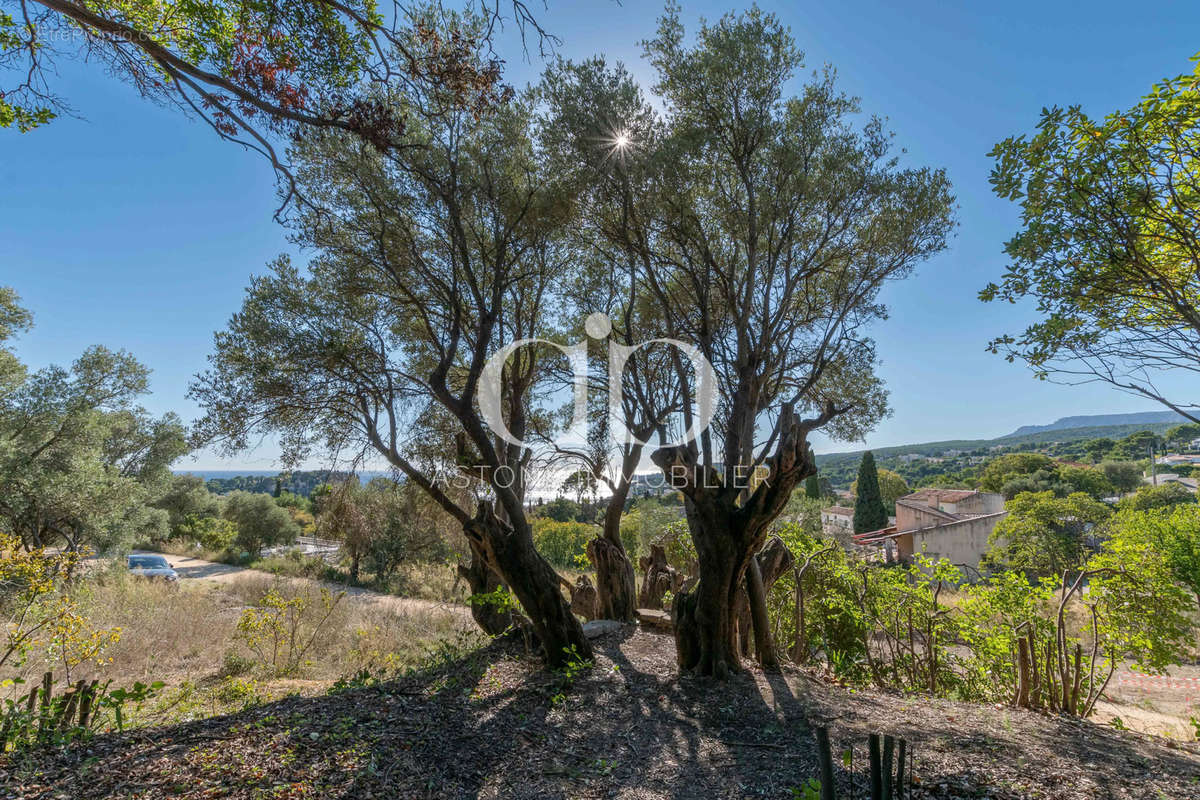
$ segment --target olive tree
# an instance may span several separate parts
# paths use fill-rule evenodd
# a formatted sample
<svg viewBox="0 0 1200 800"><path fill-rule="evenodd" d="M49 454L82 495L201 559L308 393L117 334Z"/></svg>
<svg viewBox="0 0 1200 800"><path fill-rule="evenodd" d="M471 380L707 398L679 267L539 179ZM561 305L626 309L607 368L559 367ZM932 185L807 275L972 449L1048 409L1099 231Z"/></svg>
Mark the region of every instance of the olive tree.
<svg viewBox="0 0 1200 800"><path fill-rule="evenodd" d="M570 232L584 262L567 298L580 319L592 317L604 330L592 330L608 347L589 362L589 390L597 400L592 403L587 445L574 448L555 447L556 452L574 461L609 489L600 534L588 544L587 552L597 571L597 613L604 618L633 621L637 603L633 565L620 537L621 517L648 442L664 437L672 414L680 409L686 394L676 379L671 354L649 343L665 334L659 310L649 294L641 274L648 264L647 242L654 203L654 142L661 125L641 88L626 69L597 57L579 63L561 62L548 71L538 89L545 108L541 127L542 141L557 171L576 186L580 222ZM609 391L615 386L620 394L615 400ZM619 366L610 356L621 352Z"/></svg>
<svg viewBox="0 0 1200 800"><path fill-rule="evenodd" d="M694 344L712 366L718 400L711 426L694 439L656 449L651 458L685 497L686 515L699 562L699 583L675 599L676 642L681 669L720 677L740 668L734 613L743 589L749 596L757 656L764 665L774 664L762 582L754 556L797 485L816 471L807 437L818 429L836 438L857 439L887 412L886 394L875 372L875 350L865 328L887 314L877 295L886 282L907 276L918 262L943 249L952 227L953 198L941 170L900 167L891 152L890 136L878 118L854 126L860 104L837 90L831 70L817 75L794 97L784 91L803 61L788 30L772 16L756 9L701 26L694 43L687 43L677 8L670 8L644 50L658 77L654 89L666 109L650 236L643 246L650 257L640 276L660 310L668 336ZM692 381L690 364L676 360L680 384ZM691 428L696 415L685 405L682 427Z"/></svg>
<svg viewBox="0 0 1200 800"><path fill-rule="evenodd" d="M8 349L0 351L0 527L19 537L25 548L60 547L74 552L85 547L102 552L123 548L139 539L167 538L168 512L150 506L169 488L170 464L187 451L184 426L173 413L156 419L137 404L138 397L149 390L149 371L130 354L96 346L88 348L69 368L51 365L30 374ZM10 290L0 294L0 307L8 306L0 322L0 342L32 323Z"/></svg>
<svg viewBox="0 0 1200 800"><path fill-rule="evenodd" d="M207 410L201 431L238 450L258 431L280 433L289 456L297 457L312 446L380 457L432 497L461 524L474 556L475 595L505 583L521 603L551 665L590 655L590 646L560 591L558 575L536 550L524 506L525 470L533 451L522 443L537 408L539 365L546 348L511 346L554 326L554 293L572 264L559 235L573 214L570 194L545 166L530 137L531 111L521 100L482 117L458 110L451 96L400 94L392 100L406 108L413 145L384 153L336 132L307 138L294 151L298 180L314 205L294 217L296 238L316 254L303 272L284 258L250 287L243 308L217 337L212 369L194 384L193 394ZM484 494L474 508L450 490L465 469ZM487 418L480 391L498 405L502 421Z"/></svg>
<svg viewBox="0 0 1200 800"><path fill-rule="evenodd" d="M285 200L298 188L278 145L307 131L344 131L381 150L406 146L408 118L403 107L388 101L387 93L400 84L410 91L439 91L458 108L479 114L504 103L512 92L502 81L500 60L492 47L493 33L506 22L514 23L525 41L544 53L555 44L523 2L467 2L464 14L449 12L437 4L397 2L382 10L373 0L208 0L202 3L160 3L149 0L0 0L0 64L9 76L0 86L0 126L26 131L45 124L72 106L54 88L57 60L72 57L129 84L151 101L176 108L209 124L220 137L263 153L286 180Z"/></svg>

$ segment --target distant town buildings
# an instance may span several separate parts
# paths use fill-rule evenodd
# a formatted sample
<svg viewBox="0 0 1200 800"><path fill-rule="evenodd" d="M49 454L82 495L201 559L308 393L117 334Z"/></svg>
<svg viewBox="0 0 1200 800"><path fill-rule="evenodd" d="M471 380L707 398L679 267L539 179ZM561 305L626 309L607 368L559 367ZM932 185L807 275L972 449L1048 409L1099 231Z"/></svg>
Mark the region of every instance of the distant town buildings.
<svg viewBox="0 0 1200 800"><path fill-rule="evenodd" d="M856 535L852 538L856 545L881 551L885 561L909 562L917 552L935 560L944 558L953 563L976 568L988 549L990 536L996 525L1006 514L1003 495L971 490L943 489L923 489L896 500L896 524L881 530Z"/></svg>
<svg viewBox="0 0 1200 800"><path fill-rule="evenodd" d="M1163 473L1152 477L1147 475L1144 479L1144 482L1149 485L1162 486L1170 483L1174 483L1182 486L1193 493L1197 493L1200 482L1194 478L1181 476L1171 473Z"/></svg>
<svg viewBox="0 0 1200 800"><path fill-rule="evenodd" d="M852 508L838 505L822 509L821 516L822 529L825 534L836 538L838 534L842 534L853 529L853 520L854 512Z"/></svg>
<svg viewBox="0 0 1200 800"><path fill-rule="evenodd" d="M1189 468L1195 466L1200 466L1200 454L1168 454L1157 458L1155 463L1168 467L1182 467Z"/></svg>

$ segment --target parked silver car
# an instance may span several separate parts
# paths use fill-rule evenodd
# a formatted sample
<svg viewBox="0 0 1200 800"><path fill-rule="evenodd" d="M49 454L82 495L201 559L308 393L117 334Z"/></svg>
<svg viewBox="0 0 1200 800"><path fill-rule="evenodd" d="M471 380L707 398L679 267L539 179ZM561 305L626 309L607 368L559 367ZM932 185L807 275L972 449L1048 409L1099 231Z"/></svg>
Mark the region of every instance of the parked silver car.
<svg viewBox="0 0 1200 800"><path fill-rule="evenodd" d="M127 566L131 574L148 578L163 580L173 583L179 581L179 575L162 555L146 554L132 554L127 557Z"/></svg>

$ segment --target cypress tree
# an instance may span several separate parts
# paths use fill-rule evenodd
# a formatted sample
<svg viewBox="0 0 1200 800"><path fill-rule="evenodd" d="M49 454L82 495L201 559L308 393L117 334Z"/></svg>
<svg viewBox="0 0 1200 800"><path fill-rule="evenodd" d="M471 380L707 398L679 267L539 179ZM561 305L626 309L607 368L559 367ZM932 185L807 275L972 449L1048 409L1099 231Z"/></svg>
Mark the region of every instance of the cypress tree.
<svg viewBox="0 0 1200 800"><path fill-rule="evenodd" d="M888 523L887 510L882 500L875 461L871 451L866 451L863 456L858 473L857 492L854 510L853 529L856 534L878 530L886 527Z"/></svg>
<svg viewBox="0 0 1200 800"><path fill-rule="evenodd" d="M818 499L821 497L819 481L817 476L815 473L807 478L805 482L805 494L808 499Z"/></svg>

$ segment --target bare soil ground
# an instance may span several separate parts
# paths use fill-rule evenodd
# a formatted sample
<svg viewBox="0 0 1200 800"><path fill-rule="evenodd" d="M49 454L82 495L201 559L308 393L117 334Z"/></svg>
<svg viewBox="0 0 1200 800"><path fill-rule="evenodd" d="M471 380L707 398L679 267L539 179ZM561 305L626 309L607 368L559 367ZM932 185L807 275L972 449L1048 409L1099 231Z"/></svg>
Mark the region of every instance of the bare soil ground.
<svg viewBox="0 0 1200 800"><path fill-rule="evenodd" d="M1196 728L1192 720L1200 720L1200 666L1192 665L1172 665L1166 675L1149 675L1126 669L1119 670L1110 682L1103 700L1098 703L1092 719L1097 722L1118 725L1142 732L1183 740L1196 739Z"/></svg>
<svg viewBox="0 0 1200 800"><path fill-rule="evenodd" d="M9 798L374 798L787 798L817 772L811 726L828 725L837 750L854 745L853 768L838 767L839 797L865 797L866 735L874 730L908 738L915 755L913 798L1150 798L1176 800L1200 799L1200 748L1095 724L1015 710L842 689L790 668L780 675L750 671L723 684L677 677L671 639L629 628L598 641L595 667L567 687L562 676L546 672L514 645L498 644L393 681L319 697L294 697L229 716L99 738L68 751L0 760L0 797Z"/></svg>

